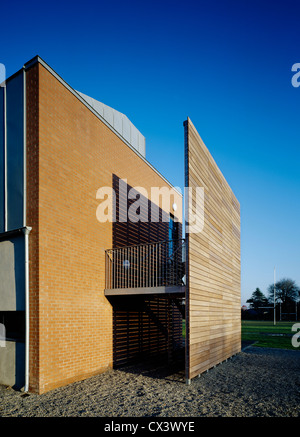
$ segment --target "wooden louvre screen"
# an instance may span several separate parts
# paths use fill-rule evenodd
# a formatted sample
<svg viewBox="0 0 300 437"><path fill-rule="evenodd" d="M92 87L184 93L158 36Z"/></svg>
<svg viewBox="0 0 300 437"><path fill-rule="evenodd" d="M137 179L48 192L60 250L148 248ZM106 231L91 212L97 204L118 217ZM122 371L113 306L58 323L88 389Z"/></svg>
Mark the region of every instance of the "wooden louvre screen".
<svg viewBox="0 0 300 437"><path fill-rule="evenodd" d="M159 222L151 222L151 201L140 194L140 201L144 206L141 210L140 220L136 222L131 221L128 217L128 212L130 205L135 201L128 198L128 194L132 187L123 181L117 176L113 174L112 184L116 197L116 202L115 221L113 224L113 246L114 248L146 243L163 241L168 239L168 230L169 224L166 220L166 215L168 218L168 212L164 212L160 207L158 211L159 218ZM121 194L126 198L126 202L124 206L120 199ZM149 212L145 215L146 210ZM180 232L181 230L181 222L180 225Z"/></svg>
<svg viewBox="0 0 300 437"><path fill-rule="evenodd" d="M183 348L182 339L182 316L176 304L171 298L155 296L151 297L143 296L124 296L113 298L113 357L114 367L118 367L142 361L148 358L170 356Z"/></svg>

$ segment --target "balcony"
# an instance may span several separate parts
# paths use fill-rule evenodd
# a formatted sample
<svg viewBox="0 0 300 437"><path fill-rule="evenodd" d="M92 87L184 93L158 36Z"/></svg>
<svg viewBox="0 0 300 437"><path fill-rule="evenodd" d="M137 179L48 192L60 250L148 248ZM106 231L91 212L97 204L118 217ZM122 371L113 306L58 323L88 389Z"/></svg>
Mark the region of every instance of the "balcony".
<svg viewBox="0 0 300 437"><path fill-rule="evenodd" d="M185 239L179 240L170 240L152 243L142 244L106 250L105 254L106 260L106 273L105 296L140 294L162 294L185 293Z"/></svg>

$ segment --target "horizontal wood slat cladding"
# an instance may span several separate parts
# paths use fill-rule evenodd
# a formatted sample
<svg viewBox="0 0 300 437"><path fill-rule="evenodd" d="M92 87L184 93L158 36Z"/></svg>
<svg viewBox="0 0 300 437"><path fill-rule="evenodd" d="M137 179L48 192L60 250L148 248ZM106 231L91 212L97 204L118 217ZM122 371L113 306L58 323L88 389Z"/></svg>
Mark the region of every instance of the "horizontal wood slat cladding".
<svg viewBox="0 0 300 437"><path fill-rule="evenodd" d="M185 183L188 188L204 187L204 227L200 233L186 233L187 251L187 280L186 303L186 378L190 379L218 364L241 350L240 279L240 206L231 189L202 140L190 119L184 122L185 144ZM189 205L189 212L195 213L196 204L194 200Z"/></svg>

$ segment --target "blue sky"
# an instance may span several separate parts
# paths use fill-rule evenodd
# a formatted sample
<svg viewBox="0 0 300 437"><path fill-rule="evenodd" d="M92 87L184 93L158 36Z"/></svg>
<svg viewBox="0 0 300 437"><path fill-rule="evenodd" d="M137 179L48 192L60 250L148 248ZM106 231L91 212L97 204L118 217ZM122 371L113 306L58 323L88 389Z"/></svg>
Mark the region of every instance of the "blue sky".
<svg viewBox="0 0 300 437"><path fill-rule="evenodd" d="M249 298L257 286L266 294L268 285L273 282L273 270L276 265L276 278L290 277L300 285L300 267L299 263L300 241L299 223L300 163L300 89L291 85L292 65L300 61L299 2L287 0L274 2L233 0L215 1L105 1L55 1L48 2L22 1L8 2L1 6L1 63L5 64L8 76L21 68L24 63L38 54L74 88L126 114L146 138L146 158L176 186L184 187L183 148L183 121L189 116L239 200L241 208L242 305Z"/></svg>

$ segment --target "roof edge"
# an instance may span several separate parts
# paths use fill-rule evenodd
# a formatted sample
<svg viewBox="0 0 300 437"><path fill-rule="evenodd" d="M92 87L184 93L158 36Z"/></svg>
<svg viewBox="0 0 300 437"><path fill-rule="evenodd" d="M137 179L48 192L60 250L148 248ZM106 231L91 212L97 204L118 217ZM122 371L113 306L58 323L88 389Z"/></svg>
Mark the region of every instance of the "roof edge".
<svg viewBox="0 0 300 437"><path fill-rule="evenodd" d="M36 56L24 64L23 69L27 70L33 66L38 63L42 65L49 72L64 86L83 104L99 119L113 132L122 140L125 145L126 145L152 169L156 173L171 187L182 197L182 192L180 191L174 186L144 157L118 132L96 111L82 98L78 92L74 89L58 74L38 55Z"/></svg>

